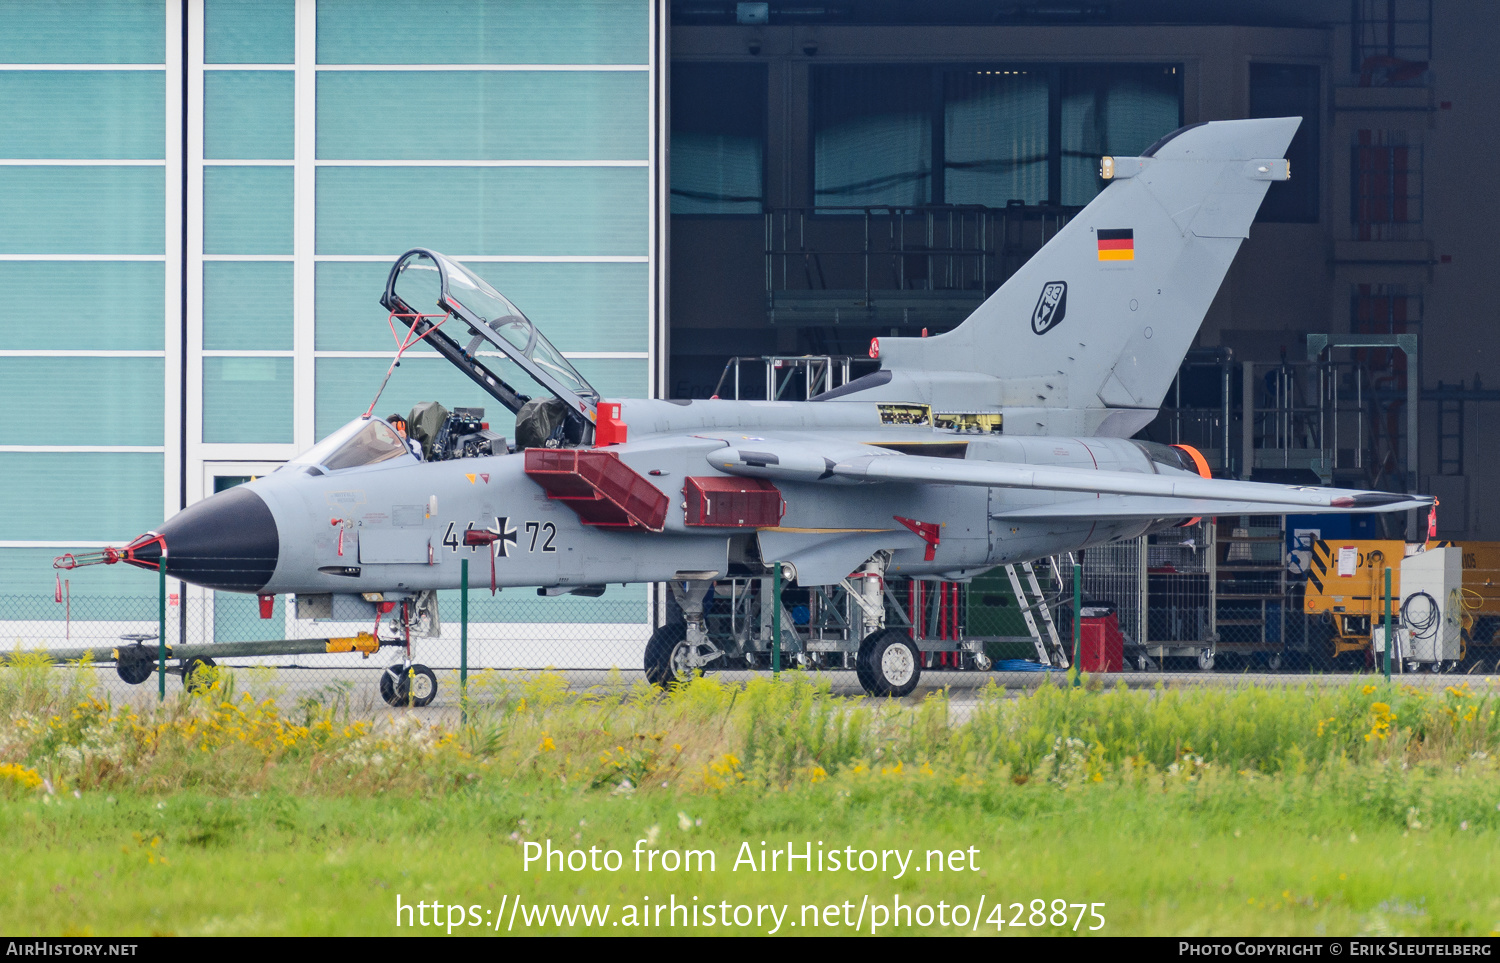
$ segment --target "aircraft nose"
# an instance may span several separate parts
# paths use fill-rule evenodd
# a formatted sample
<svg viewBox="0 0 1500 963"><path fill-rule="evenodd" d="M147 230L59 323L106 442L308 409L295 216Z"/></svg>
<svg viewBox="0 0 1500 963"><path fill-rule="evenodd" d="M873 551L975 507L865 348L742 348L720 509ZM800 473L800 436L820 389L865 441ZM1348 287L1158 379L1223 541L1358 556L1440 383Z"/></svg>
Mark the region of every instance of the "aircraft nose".
<svg viewBox="0 0 1500 963"><path fill-rule="evenodd" d="M149 538L145 535L132 546L131 561L142 567L154 568L164 553L168 575L207 588L256 593L269 582L275 570L279 552L279 539L274 518L266 503L256 493L240 486L215 494L177 513Z"/></svg>

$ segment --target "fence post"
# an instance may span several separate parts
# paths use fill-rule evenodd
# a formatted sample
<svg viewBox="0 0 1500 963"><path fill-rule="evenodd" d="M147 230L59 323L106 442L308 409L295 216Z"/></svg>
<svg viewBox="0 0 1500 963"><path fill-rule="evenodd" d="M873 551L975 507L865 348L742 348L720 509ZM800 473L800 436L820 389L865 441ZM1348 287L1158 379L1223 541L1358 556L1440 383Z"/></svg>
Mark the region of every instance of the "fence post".
<svg viewBox="0 0 1500 963"><path fill-rule="evenodd" d="M1385 639L1383 667L1385 678L1388 684L1391 678L1392 652L1394 640L1392 634L1392 601L1391 597L1392 579L1391 567L1386 566L1384 576L1384 635Z"/></svg>
<svg viewBox="0 0 1500 963"><path fill-rule="evenodd" d="M469 560L465 557L461 562L461 602L460 673L461 724L466 725L468 705L467 698L467 672L469 580Z"/></svg>
<svg viewBox="0 0 1500 963"><path fill-rule="evenodd" d="M159 622L158 629L158 679L159 701L164 701L166 685L165 679L166 641L166 559L164 554L159 560L158 565L159 578L158 595Z"/></svg>
<svg viewBox="0 0 1500 963"><path fill-rule="evenodd" d="M773 619L772 634L772 662L773 678L778 678L781 667L782 605L782 564L776 561L773 565L773 596L772 615Z"/></svg>
<svg viewBox="0 0 1500 963"><path fill-rule="evenodd" d="M1074 687L1081 685L1080 655L1081 651L1081 563L1075 562L1073 566L1073 600L1072 623L1073 645L1073 683Z"/></svg>

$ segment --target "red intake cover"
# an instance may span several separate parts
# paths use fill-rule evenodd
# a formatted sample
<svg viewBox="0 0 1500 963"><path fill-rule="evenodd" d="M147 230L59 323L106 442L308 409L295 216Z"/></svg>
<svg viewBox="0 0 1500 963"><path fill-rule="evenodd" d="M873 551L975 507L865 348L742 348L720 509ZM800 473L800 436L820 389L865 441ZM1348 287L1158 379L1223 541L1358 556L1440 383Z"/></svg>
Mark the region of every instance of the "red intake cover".
<svg viewBox="0 0 1500 963"><path fill-rule="evenodd" d="M687 477L683 491L685 502L685 524L691 526L752 528L765 528L778 526L786 508L781 494L774 484L766 480L720 476Z"/></svg>

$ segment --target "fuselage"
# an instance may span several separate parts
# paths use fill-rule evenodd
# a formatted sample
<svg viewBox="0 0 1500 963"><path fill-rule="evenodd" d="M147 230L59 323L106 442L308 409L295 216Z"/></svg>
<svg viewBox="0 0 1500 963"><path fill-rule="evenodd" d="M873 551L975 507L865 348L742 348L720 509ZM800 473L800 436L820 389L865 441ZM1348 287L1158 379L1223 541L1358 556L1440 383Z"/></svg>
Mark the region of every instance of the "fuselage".
<svg viewBox="0 0 1500 963"><path fill-rule="evenodd" d="M1139 534L1164 520L996 519L997 511L1079 499L1076 494L936 484L839 485L799 479L793 474L774 480L785 507L776 524L719 527L689 524L685 486L689 478L724 477L709 464L712 452L771 438L829 452L886 448L909 454L1110 471L1170 472L1139 443L1115 438L1016 437L893 421L892 406L860 402L637 401L621 403L629 440L603 448L668 499L660 531L588 525L567 502L554 499L527 473L525 452L425 462L408 453L349 468L298 462L184 510L160 529L170 575L210 587L261 594L406 592L459 587L462 559L470 559L470 585L494 583L498 587L570 587L724 576L742 560L791 561L802 584L825 584L842 578L877 551L889 551L891 576L965 578L1001 563L1027 560ZM485 530L497 536L490 545L465 545L465 530ZM274 562L263 529L268 519L275 528ZM922 536L910 523L935 527L936 538Z"/></svg>

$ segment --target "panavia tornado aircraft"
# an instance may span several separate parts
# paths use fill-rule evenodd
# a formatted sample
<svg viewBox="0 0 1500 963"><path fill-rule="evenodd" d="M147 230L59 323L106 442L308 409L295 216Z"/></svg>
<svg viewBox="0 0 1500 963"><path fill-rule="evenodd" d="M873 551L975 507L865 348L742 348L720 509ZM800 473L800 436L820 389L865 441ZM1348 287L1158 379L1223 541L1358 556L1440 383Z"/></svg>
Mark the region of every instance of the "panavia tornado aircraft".
<svg viewBox="0 0 1500 963"><path fill-rule="evenodd" d="M196 503L110 556L208 588L262 595L295 593L300 618L371 619L387 640L436 633L435 591L460 586L460 559L468 556L473 584L595 596L609 583L670 583L685 618L656 628L645 648L645 673L655 681L765 655L767 637L710 638L704 619L704 598L714 579L780 574L802 588L863 579L866 618L847 649L869 692L903 695L916 685L923 659L907 631L884 628L879 586L885 576L961 582L1000 564L1038 559L1218 515L1396 511L1428 506L1430 497L1213 479L1195 449L1130 440L1152 420L1270 184L1290 176L1284 154L1300 118L1204 122L1176 130L1136 157L1103 158L1101 193L955 330L928 338L881 338L870 347L882 368L807 402L604 400L513 304L462 265L434 251L414 248L396 261L380 301L411 341L424 340L518 417L514 440L487 431L473 409L412 413L421 456L373 408L275 472ZM520 368L540 388L530 397L497 375L496 354Z"/></svg>

